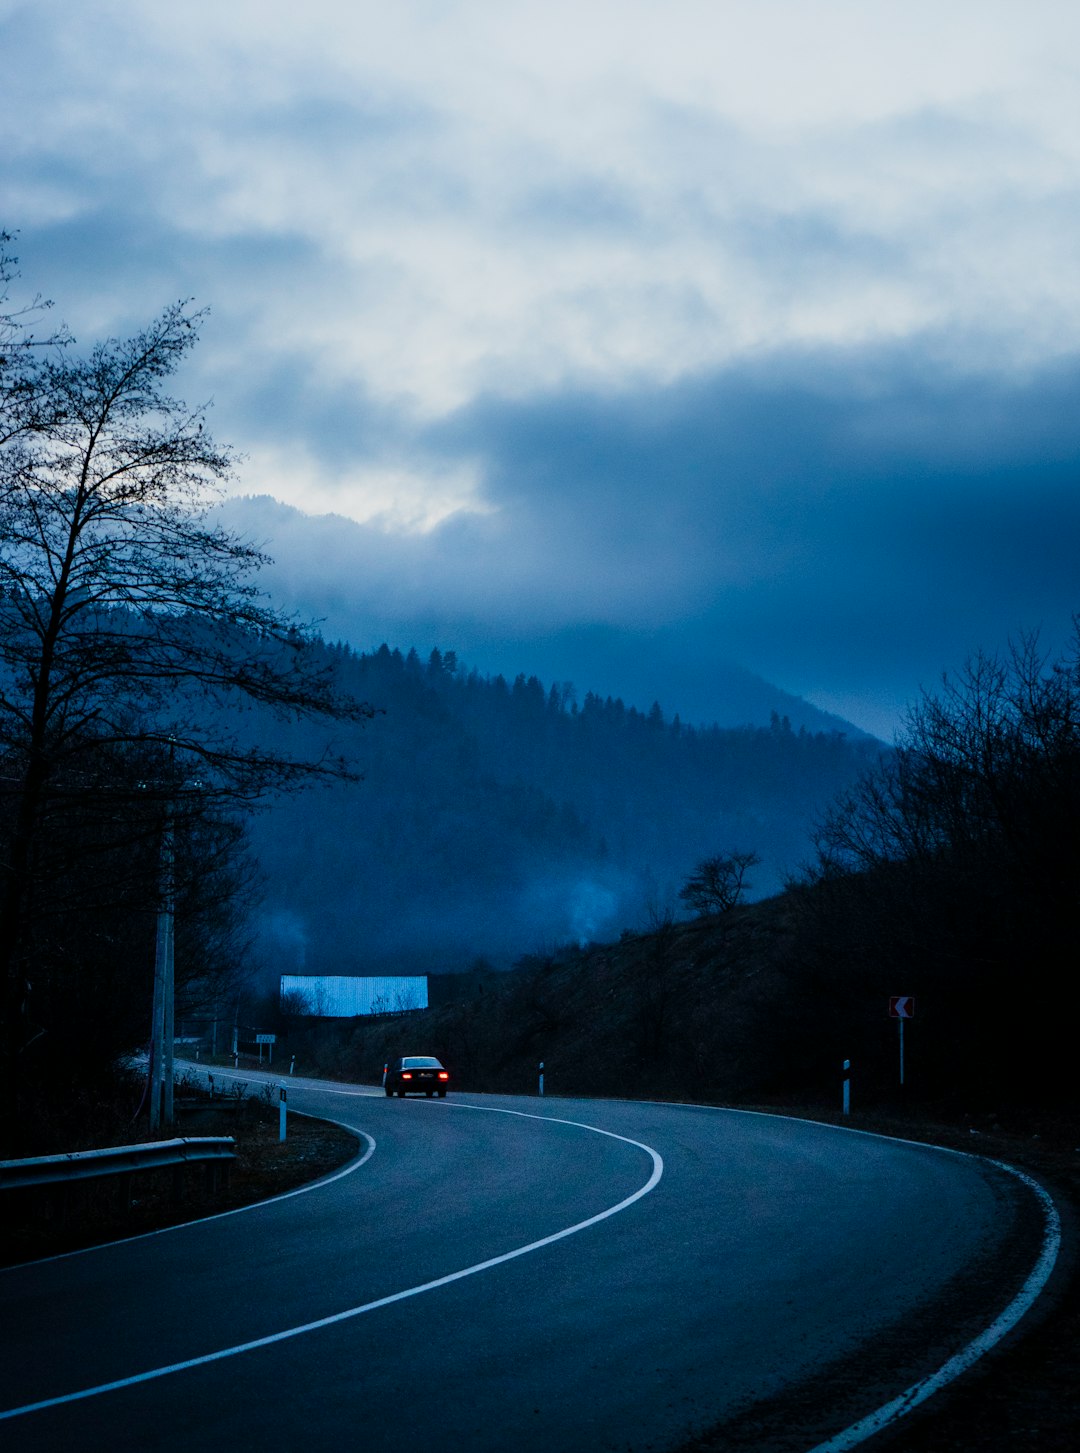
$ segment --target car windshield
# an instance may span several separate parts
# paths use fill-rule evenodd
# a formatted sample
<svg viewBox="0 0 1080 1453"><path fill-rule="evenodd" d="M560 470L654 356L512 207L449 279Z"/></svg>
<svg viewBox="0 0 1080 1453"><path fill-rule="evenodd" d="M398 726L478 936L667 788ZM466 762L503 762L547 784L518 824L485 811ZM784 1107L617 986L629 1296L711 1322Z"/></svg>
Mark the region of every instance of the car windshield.
<svg viewBox="0 0 1080 1453"><path fill-rule="evenodd" d="M432 1057L411 1057L402 1060L402 1068L441 1068L440 1060Z"/></svg>

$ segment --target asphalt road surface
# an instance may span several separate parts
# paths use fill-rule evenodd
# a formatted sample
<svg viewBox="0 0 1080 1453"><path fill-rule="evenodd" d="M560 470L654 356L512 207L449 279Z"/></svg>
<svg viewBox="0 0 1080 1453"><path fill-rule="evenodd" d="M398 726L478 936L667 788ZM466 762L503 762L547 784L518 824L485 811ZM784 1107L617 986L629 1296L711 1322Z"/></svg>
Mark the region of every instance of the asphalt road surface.
<svg viewBox="0 0 1080 1453"><path fill-rule="evenodd" d="M868 1368L860 1416L956 1351L973 1333L955 1278L999 1281L998 1304L1007 1302L1027 1190L985 1162L794 1120L681 1105L457 1095L441 1100L387 1100L380 1090L292 1081L289 1103L363 1131L365 1160L317 1187L260 1206L111 1246L0 1271L0 1414L0 1445L6 1450L258 1450L262 1453L379 1453L419 1447L457 1453L672 1450L697 1433L822 1379L826 1368ZM932 1343L895 1334L932 1319ZM824 1415L842 1429L854 1404ZM821 1408L803 1445L819 1442Z"/></svg>

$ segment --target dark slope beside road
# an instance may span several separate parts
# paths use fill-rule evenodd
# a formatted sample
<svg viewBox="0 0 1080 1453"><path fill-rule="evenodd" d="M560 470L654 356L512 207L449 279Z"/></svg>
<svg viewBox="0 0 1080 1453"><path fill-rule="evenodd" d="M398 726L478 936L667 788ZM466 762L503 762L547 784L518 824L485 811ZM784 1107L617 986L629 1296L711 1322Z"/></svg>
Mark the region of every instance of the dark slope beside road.
<svg viewBox="0 0 1080 1453"><path fill-rule="evenodd" d="M169 1450L212 1439L273 1449L395 1446L405 1439L471 1449L666 1449L812 1382L823 1370L879 1346L870 1378L842 1408L844 1418L901 1389L998 1312L1034 1258L1024 1236L1024 1199L1010 1179L978 1162L799 1122L683 1106L458 1097L444 1103L386 1101L378 1091L294 1087L295 1106L353 1124L378 1142L362 1169L301 1196L149 1239L0 1274L0 1315L20 1332L0 1371L0 1406L10 1408L205 1356L386 1299L385 1304L286 1340L4 1423L6 1448L123 1447L133 1427L152 1431L144 1446ZM400 1294L555 1235L633 1201L569 1236L412 1297ZM915 1347L903 1329L933 1326Z"/></svg>

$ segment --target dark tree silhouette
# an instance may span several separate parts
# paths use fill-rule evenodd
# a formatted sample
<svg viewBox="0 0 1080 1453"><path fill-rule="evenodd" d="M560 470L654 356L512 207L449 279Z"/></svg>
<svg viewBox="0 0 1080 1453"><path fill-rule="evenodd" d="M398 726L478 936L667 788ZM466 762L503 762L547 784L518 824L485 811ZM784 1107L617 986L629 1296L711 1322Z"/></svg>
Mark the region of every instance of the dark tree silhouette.
<svg viewBox="0 0 1080 1453"><path fill-rule="evenodd" d="M710 857L700 862L679 893L679 898L700 914L724 913L736 906L742 899L748 887L747 875L750 869L760 863L760 857L755 852L734 852Z"/></svg>
<svg viewBox="0 0 1080 1453"><path fill-rule="evenodd" d="M37 385L50 351L56 351L71 340L62 326L38 336L33 325L42 323L52 304L37 296L24 305L9 310L9 286L16 273L17 259L11 251L14 240L12 233L0 229L0 447L46 421L43 412L47 407L47 394Z"/></svg>
<svg viewBox="0 0 1080 1453"><path fill-rule="evenodd" d="M8 345L3 352L0 431L0 738L3 850L0 859L0 962L4 999L3 1069L11 1108L28 1027L34 914L43 896L38 860L53 815L108 802L114 817L131 808L132 793L155 798L175 813L185 797L197 797L201 807L249 803L270 788L287 788L349 769L328 753L313 758L264 747L244 735L245 719L230 713L245 701L283 714L364 720L372 709L335 692L329 667L317 664L308 634L267 604L254 578L266 557L214 524L207 513L232 468L230 452L213 444L201 409L190 409L169 395L166 385L197 340L201 314L178 302L132 338L102 342L80 359L54 349L45 357L20 346L18 314L5 314Z"/></svg>
<svg viewBox="0 0 1080 1453"><path fill-rule="evenodd" d="M897 752L841 795L817 832L818 854L802 895L807 929L840 1023L848 1046L865 1038L890 993L905 992L922 996L923 1084L965 1085L965 1093L1049 1094L1076 1096L1067 1016L1059 1008L1075 964L1076 900L1080 866L1080 642L1058 661L1049 660L1030 636L996 654L978 653L912 710Z"/></svg>

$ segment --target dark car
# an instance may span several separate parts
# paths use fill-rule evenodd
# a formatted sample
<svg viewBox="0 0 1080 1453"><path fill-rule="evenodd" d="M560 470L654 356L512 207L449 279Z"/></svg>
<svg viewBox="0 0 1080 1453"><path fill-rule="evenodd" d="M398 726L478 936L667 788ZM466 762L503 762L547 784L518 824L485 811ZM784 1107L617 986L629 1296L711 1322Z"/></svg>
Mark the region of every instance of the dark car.
<svg viewBox="0 0 1080 1453"><path fill-rule="evenodd" d="M409 1093L423 1093L430 1097L435 1095L445 1097L449 1085L450 1075L437 1058L426 1056L412 1056L395 1059L387 1064L384 1069L383 1082L386 1095L391 1097L395 1092L402 1097Z"/></svg>

